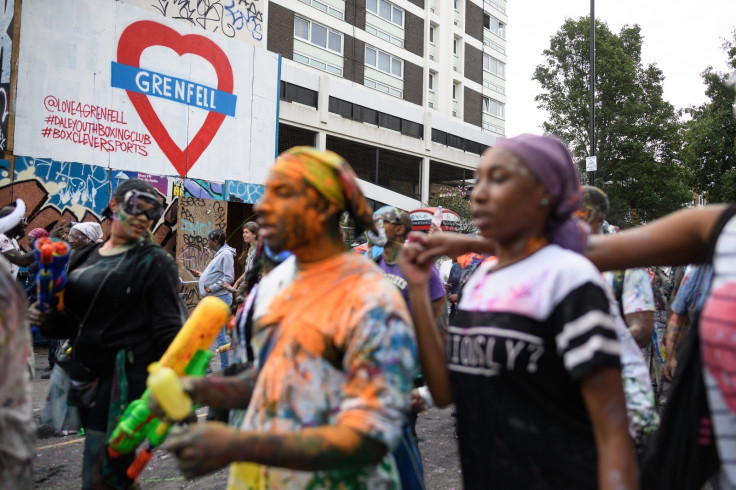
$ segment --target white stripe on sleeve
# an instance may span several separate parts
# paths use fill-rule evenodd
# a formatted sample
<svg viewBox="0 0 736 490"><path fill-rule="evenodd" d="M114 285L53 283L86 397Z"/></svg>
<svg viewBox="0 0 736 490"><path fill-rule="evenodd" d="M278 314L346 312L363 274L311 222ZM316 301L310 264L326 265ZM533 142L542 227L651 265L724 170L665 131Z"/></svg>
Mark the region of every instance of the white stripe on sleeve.
<svg viewBox="0 0 736 490"><path fill-rule="evenodd" d="M599 310L591 310L580 317L567 323L563 328L562 332L557 335L556 340L558 353L562 353L574 338L582 335L596 327L599 326L609 329L615 333L615 320L609 313Z"/></svg>
<svg viewBox="0 0 736 490"><path fill-rule="evenodd" d="M603 353L613 356L620 357L620 343L614 339L609 339L599 335L588 338L587 342L567 352L564 356L564 363L567 370L571 371L579 365L584 363L589 360L597 353Z"/></svg>

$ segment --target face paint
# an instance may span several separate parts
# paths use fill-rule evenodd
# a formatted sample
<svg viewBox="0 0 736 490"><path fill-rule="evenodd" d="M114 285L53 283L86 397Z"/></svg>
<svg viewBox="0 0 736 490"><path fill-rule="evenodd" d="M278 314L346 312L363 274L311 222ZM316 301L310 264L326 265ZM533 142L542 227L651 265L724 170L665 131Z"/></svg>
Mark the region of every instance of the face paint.
<svg viewBox="0 0 736 490"><path fill-rule="evenodd" d="M291 251L311 245L317 238L325 233L325 200L301 178L282 172L272 171L267 179L263 198L256 208L259 215L260 233L266 245L276 252Z"/></svg>
<svg viewBox="0 0 736 490"><path fill-rule="evenodd" d="M374 233L367 229L366 234L371 243L377 246L382 247L386 245L388 240L385 232L384 223L382 218L378 218L374 223L378 233Z"/></svg>

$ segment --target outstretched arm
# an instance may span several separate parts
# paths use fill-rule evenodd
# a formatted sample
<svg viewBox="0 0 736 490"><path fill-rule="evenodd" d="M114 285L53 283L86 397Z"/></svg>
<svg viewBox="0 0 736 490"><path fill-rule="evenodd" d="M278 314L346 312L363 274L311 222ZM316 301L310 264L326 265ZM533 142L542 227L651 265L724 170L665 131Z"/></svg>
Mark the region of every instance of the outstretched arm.
<svg viewBox="0 0 736 490"><path fill-rule="evenodd" d="M235 376L222 377L214 376L200 378L190 377L182 378L182 387L190 396L195 403L221 409L242 409L248 407L253 390L257 373L255 368L251 368Z"/></svg>
<svg viewBox="0 0 736 490"><path fill-rule="evenodd" d="M701 251L711 234L717 220L726 209L726 205L714 205L681 210L646 225L624 231L614 235L595 235L590 237L584 254L601 270L611 270L658 265L677 265L697 262Z"/></svg>
<svg viewBox="0 0 736 490"><path fill-rule="evenodd" d="M194 429L180 435L171 437L164 447L177 456L180 471L189 479L212 472L233 462L249 462L304 471L317 471L349 468L377 464L388 451L383 444L364 435L349 427L339 425L305 429L285 434L274 434L242 431L219 423L197 424Z"/></svg>
<svg viewBox="0 0 736 490"><path fill-rule="evenodd" d="M25 253L16 249L10 249L2 252L3 256L11 263L20 267L26 267L30 265L35 261L34 252L32 251Z"/></svg>

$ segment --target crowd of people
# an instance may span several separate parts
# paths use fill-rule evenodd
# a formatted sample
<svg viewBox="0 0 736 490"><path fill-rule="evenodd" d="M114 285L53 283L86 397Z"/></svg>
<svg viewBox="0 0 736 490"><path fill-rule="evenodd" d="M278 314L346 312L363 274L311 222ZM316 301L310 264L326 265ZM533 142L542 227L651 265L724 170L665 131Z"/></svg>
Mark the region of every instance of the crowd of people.
<svg viewBox="0 0 736 490"><path fill-rule="evenodd" d="M610 203L602 189L580 185L577 169L566 146L553 136L525 135L503 139L481 156L471 200L477 235L451 233L434 226L429 234L414 232L409 213L393 206L371 210L348 163L335 153L299 146L280 154L267 176L263 198L256 206L258 221L242 225L244 248L239 255L219 228L207 235L214 257L203 271L194 270L201 296L215 296L236 312L217 337L221 371L202 377L182 377L181 386L195 403L221 412L214 420L193 424L165 441L185 478L194 478L229 466L230 488L424 488L424 476L414 428L417 414L430 405L453 405L464 488L700 488L708 481L718 489L736 488L736 251L736 206L716 205L682 210L641 227L620 231L606 221ZM149 231L165 211L156 191L146 182L130 178L115 188L105 212L111 231L105 240L98 223L81 223L57 230L33 229L28 243L55 235L72 245L62 308L42 304L29 287L27 299L16 279L18 266L33 269L34 253L22 251L17 242L24 234L22 201L0 210L0 322L0 366L5 374L0 385L0 487L32 488L33 435L27 372L16 368L30 357L30 323L51 339L64 339L51 356L70 379L66 403L77 408L85 437L82 488L131 488L136 482L125 472L136 454L112 458L106 444L127 405L145 391L148 365L159 359L188 317L178 294L181 281L175 260L154 241ZM341 227L345 213L368 244L358 252L346 246ZM236 262L245 272L235 278Z"/></svg>

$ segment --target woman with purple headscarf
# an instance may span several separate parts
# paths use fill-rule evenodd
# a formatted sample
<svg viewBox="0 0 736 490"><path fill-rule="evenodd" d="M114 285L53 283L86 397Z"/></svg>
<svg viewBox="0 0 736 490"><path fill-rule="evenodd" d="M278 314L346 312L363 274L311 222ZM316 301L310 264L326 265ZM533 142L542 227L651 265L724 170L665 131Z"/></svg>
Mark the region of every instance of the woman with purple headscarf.
<svg viewBox="0 0 736 490"><path fill-rule="evenodd" d="M459 444L465 488L636 488L636 465L628 428L614 315L599 271L580 254L586 239L585 229L572 214L580 203L578 174L567 148L554 137L525 134L500 141L481 157L471 198L474 220L482 238L476 239L449 234L413 235L403 250L400 265L407 280L424 376L438 406L456 403ZM443 348L432 320L427 285L432 260L438 255L455 256L472 251L482 253L493 247L496 259L480 266L465 284Z"/></svg>

